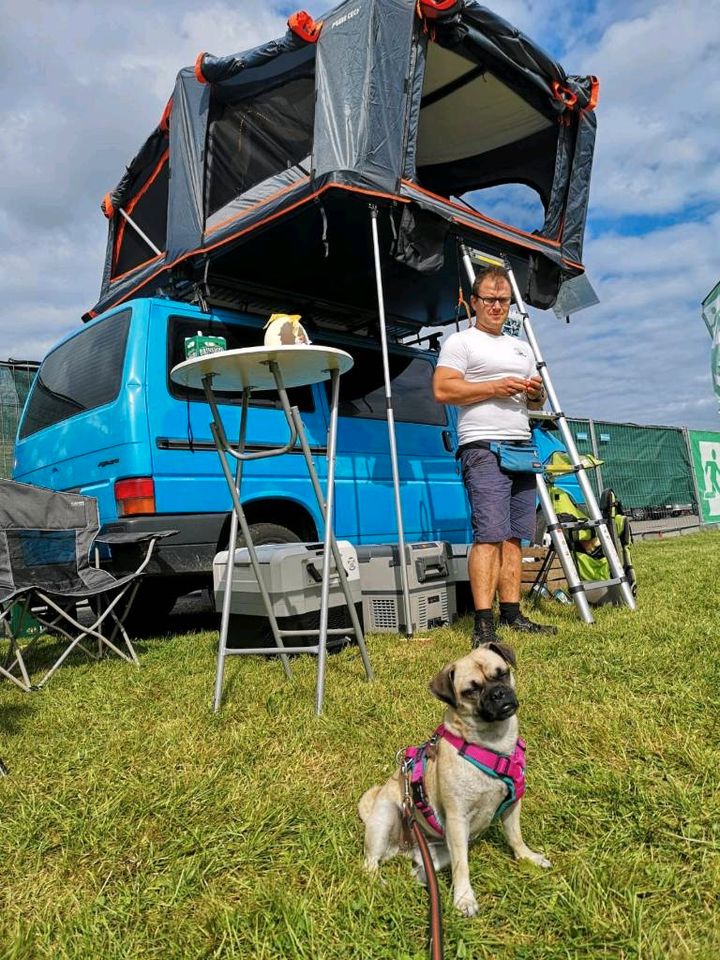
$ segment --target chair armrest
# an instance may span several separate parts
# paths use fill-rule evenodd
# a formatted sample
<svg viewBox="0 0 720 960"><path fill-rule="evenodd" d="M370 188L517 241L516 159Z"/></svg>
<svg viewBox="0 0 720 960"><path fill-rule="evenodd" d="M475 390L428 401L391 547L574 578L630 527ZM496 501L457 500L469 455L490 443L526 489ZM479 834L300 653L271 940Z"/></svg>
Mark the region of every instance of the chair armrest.
<svg viewBox="0 0 720 960"><path fill-rule="evenodd" d="M177 534L178 530L164 530L166 531L146 532L121 532L100 534L95 538L94 543L100 543L110 545L130 545L145 542L153 539L157 540L173 536Z"/></svg>
<svg viewBox="0 0 720 960"><path fill-rule="evenodd" d="M111 532L99 535L95 539L93 545L96 567L100 568L100 557L99 544L110 546L127 546L144 543L148 544L145 557L135 572L136 575L142 573L149 562L157 540L177 535L177 529L151 532Z"/></svg>

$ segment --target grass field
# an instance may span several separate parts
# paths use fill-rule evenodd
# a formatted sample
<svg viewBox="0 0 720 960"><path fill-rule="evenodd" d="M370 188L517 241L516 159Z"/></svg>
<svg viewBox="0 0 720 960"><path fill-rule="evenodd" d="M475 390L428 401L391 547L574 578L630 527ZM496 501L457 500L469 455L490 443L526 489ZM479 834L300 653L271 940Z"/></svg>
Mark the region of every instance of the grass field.
<svg viewBox="0 0 720 960"><path fill-rule="evenodd" d="M211 713L215 633L192 633L138 643L140 670L112 658L97 665L78 658L62 668L43 692L27 696L0 682L0 754L12 772L0 781L0 957L4 960L51 958L257 958L261 960L407 960L425 957L427 898L402 858L385 865L381 881L370 881L362 872L362 834L355 807L362 790L391 774L397 748L424 740L441 718L442 706L427 693L427 683L442 665L468 651L470 622L466 620L423 638L369 637L369 649L377 680L366 683L357 651L346 650L329 658L325 715L313 716L315 659L296 659L294 681L285 682L279 662L240 658L229 663L225 702L219 717ZM600 609L594 627L580 625L572 608L545 604L541 614L560 628L557 637L515 639L522 731L528 742L528 791L523 802L524 838L554 861L550 872L514 863L496 826L470 852L471 875L482 913L469 921L454 912L447 875L441 875L447 958L717 958L720 954L720 677L718 600L720 532L636 544L634 555L640 583L639 610Z"/></svg>

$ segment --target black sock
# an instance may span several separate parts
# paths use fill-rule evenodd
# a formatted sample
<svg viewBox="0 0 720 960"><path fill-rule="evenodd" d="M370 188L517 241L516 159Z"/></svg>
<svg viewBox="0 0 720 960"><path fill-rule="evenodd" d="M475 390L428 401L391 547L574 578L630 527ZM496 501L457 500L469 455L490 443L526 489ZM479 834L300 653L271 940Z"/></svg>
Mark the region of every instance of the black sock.
<svg viewBox="0 0 720 960"><path fill-rule="evenodd" d="M493 612L491 608L475 609L475 628L479 628L482 621L484 621L493 624Z"/></svg>
<svg viewBox="0 0 720 960"><path fill-rule="evenodd" d="M512 603L506 602L500 602L500 619L508 623L512 623L517 617L520 611L520 606L519 602Z"/></svg>

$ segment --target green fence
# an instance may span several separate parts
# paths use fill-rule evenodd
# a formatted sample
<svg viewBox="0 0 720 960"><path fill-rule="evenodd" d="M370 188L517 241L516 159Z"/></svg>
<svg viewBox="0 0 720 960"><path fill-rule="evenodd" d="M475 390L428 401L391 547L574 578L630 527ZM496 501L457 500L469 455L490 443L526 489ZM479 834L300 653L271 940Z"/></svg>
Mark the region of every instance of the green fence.
<svg viewBox="0 0 720 960"><path fill-rule="evenodd" d="M31 361L0 361L0 477L5 478L11 477L14 445L19 417L27 395L37 370L38 364Z"/></svg>
<svg viewBox="0 0 720 960"><path fill-rule="evenodd" d="M686 433L682 428L572 419L568 423L580 453L593 454L603 462L599 469L589 474L598 495L603 487L610 487L636 519L667 517L698 513L696 488Z"/></svg>

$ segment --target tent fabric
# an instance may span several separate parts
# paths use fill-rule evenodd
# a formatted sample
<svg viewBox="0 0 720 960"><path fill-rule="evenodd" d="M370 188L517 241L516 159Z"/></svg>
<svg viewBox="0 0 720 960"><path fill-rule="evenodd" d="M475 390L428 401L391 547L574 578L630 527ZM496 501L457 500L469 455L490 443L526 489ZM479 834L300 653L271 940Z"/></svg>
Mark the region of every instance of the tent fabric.
<svg viewBox="0 0 720 960"><path fill-rule="evenodd" d="M111 223L100 298L89 317L132 296L163 291L182 297L202 280L212 289L219 261L227 268L230 249L239 265L264 231L273 230L278 270L298 252L290 244L291 224L301 208L321 206L333 192L332 206L356 206L358 197L381 207L392 226L398 205L409 204L438 219L419 259L405 250L405 265L423 263L421 284L429 283L427 297L435 296L427 264L443 256L445 234L523 261L528 303L551 306L563 280L582 272L582 248L595 137L596 79L571 76L523 34L474 0L465 0L447 20L426 21L418 16L415 0L349 0L325 15L317 42L307 42L293 32L252 50L219 58L204 51L194 66L182 69L163 119L103 204ZM537 192L545 210L544 223L532 236L457 203L460 196L504 183L524 183ZM325 250L326 221L308 213L304 221L318 231ZM156 255L122 214L122 208L162 252ZM420 297L416 325L434 309ZM300 252L305 271L318 267ZM334 306L353 309L347 296ZM393 260L392 242L382 255Z"/></svg>

